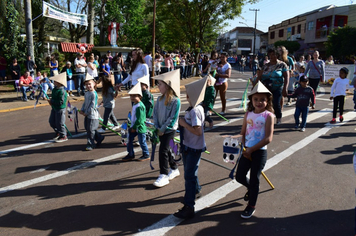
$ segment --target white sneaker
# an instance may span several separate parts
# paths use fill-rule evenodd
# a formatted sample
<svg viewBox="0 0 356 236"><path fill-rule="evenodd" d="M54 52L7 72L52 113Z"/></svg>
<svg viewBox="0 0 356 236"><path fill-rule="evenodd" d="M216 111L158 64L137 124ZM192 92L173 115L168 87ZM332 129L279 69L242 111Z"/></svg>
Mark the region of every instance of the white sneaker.
<svg viewBox="0 0 356 236"><path fill-rule="evenodd" d="M100 133L105 133L107 131L101 128L97 131Z"/></svg>
<svg viewBox="0 0 356 236"><path fill-rule="evenodd" d="M157 187L162 187L169 184L169 179L168 175L162 174L160 174L156 181L152 184Z"/></svg>
<svg viewBox="0 0 356 236"><path fill-rule="evenodd" d="M120 129L121 126L119 125L117 126L115 126L111 129L116 130Z"/></svg>
<svg viewBox="0 0 356 236"><path fill-rule="evenodd" d="M170 169L169 173L168 174L169 180L171 180L180 175L179 169L178 168L176 169Z"/></svg>

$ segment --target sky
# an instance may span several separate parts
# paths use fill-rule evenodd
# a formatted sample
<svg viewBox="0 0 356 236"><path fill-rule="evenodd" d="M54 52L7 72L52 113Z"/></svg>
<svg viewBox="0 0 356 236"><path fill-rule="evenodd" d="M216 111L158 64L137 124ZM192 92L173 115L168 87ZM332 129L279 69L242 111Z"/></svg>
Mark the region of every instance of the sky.
<svg viewBox="0 0 356 236"><path fill-rule="evenodd" d="M333 5L338 6L343 6L352 4L356 4L356 0L290 0L261 0L254 4L248 4L243 7L241 15L233 20L226 21L230 25L226 27L224 33L236 27L243 27L247 25L250 27L254 27L255 21L255 11L251 11L248 9L260 9L257 13L257 29L264 32L268 32L268 27L294 17L300 14L320 8L326 6ZM245 24L238 23L243 21Z"/></svg>

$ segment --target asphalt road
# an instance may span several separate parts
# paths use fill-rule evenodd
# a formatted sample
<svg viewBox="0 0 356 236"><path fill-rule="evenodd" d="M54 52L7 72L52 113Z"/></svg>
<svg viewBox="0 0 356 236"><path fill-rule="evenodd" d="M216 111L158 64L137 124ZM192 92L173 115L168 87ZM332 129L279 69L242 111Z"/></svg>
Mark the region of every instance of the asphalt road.
<svg viewBox="0 0 356 236"><path fill-rule="evenodd" d="M273 191L262 177L256 212L250 220L241 220L240 215L246 204L243 199L246 189L228 178L232 165L222 162L222 135L231 135L240 133L244 111L240 107L241 99L249 74L241 74L234 71L228 90L228 107L226 118L230 119L230 124L213 115L214 128L205 132L207 147L211 154L203 154L203 159L200 164L199 175L203 196L197 200L196 207L197 213L195 219L184 221L178 220L172 214L182 206L184 191L183 167L179 167L181 175L162 188L158 189L152 185L159 175L158 154L152 171L148 162L121 162L121 158L126 155L126 147L120 144L121 138L110 132L105 133L105 139L101 147L90 152L84 151L86 142L85 135L79 135L63 143L44 142L53 138L53 132L48 123L50 108L47 106L4 113L0 113L1 126L0 151L0 235L174 235L289 235L353 235L355 224L354 208L355 190L355 175L352 164L352 155L355 148L355 134L356 114L353 110L352 98L346 98L344 120L343 124L329 125L332 115L332 103L329 99L330 87L322 86L321 91L317 98L316 110L310 110L308 124L305 132L294 131L294 106L284 106L282 125L276 125L272 143L268 147L268 161L264 171L275 187ZM131 106L128 97L117 98L115 112L120 122L124 121ZM182 96L182 112L188 107L183 91ZM66 125L74 135L74 124L67 119ZM80 133L84 132L82 116L79 121ZM219 112L221 106L219 98L214 108ZM135 157L140 157L141 152L138 147ZM80 108L81 102L71 104Z"/></svg>

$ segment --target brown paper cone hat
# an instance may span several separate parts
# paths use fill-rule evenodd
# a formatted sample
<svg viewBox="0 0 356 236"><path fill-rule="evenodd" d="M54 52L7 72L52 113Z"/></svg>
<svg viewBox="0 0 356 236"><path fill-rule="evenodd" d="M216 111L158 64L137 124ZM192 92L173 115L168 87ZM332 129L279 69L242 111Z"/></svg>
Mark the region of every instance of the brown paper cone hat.
<svg viewBox="0 0 356 236"><path fill-rule="evenodd" d="M130 95L132 95L136 94L141 96L142 98L142 95L141 82L139 82L127 93Z"/></svg>
<svg viewBox="0 0 356 236"><path fill-rule="evenodd" d="M204 78L193 82L186 85L185 86L187 95L189 96L189 100L192 106L194 107L196 106L204 100L205 91L208 77L206 77Z"/></svg>
<svg viewBox="0 0 356 236"><path fill-rule="evenodd" d="M258 93L265 93L272 94L259 80L258 82L248 96L250 98L253 94Z"/></svg>
<svg viewBox="0 0 356 236"><path fill-rule="evenodd" d="M153 79L163 81L170 87L171 87L177 97L180 97L180 70L174 70L170 72L169 72L153 77Z"/></svg>
<svg viewBox="0 0 356 236"><path fill-rule="evenodd" d="M84 81L85 83L85 81L94 80L93 76L92 76L88 73L86 73L86 77Z"/></svg>
<svg viewBox="0 0 356 236"><path fill-rule="evenodd" d="M210 79L212 83L211 83L213 87L215 85L216 79L209 74L208 76L207 74L208 79Z"/></svg>
<svg viewBox="0 0 356 236"><path fill-rule="evenodd" d="M144 76L138 79L138 81L142 83L148 85L146 86L150 86L149 75L145 76Z"/></svg>
<svg viewBox="0 0 356 236"><path fill-rule="evenodd" d="M63 73L61 73L50 78L50 79L59 83L66 87L67 87L67 73L65 72Z"/></svg>

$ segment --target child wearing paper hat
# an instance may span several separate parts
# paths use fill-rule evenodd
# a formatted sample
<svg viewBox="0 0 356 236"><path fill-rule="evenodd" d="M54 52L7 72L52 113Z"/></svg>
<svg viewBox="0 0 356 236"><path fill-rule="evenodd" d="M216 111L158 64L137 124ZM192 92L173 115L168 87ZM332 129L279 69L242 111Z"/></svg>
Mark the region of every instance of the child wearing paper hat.
<svg viewBox="0 0 356 236"><path fill-rule="evenodd" d="M206 151L206 144L205 142L203 125L205 120L204 109L201 105L202 100L203 102L208 77L186 85L187 99L190 105L184 117L179 119L179 124L184 130L182 150L183 150L182 156L184 167L185 191L183 208L173 215L179 218L186 219L193 218L195 214L194 207L196 194L200 193L201 189L198 178L198 169L202 152Z"/></svg>
<svg viewBox="0 0 356 236"><path fill-rule="evenodd" d="M145 106L146 110L146 118L151 118L153 113L154 102L154 98L152 94L150 93L149 88L149 84L150 84L149 80L149 76L147 75L137 80L141 83L142 95L142 102Z"/></svg>
<svg viewBox="0 0 356 236"><path fill-rule="evenodd" d="M162 95L158 97L154 107L153 117L154 121L154 126L158 129L158 133L160 141L159 154L160 175L154 183L154 186L158 187L162 187L170 183L169 181L180 175L178 167L173 158L169 153L169 142L173 139L178 127L178 120L181 104L179 97L180 95L180 70L175 70L152 78L158 81L158 87Z"/></svg>
<svg viewBox="0 0 356 236"><path fill-rule="evenodd" d="M149 154L148 147L146 141L146 132L147 130L145 122L146 120L146 112L145 105L141 102L142 94L141 88L141 84L139 81L128 93L133 104L131 115L131 125L129 129L129 135L128 139L127 148L128 154L121 160L125 161L129 161L135 159L135 155L133 147L133 142L135 137L138 136L138 140L140 144L142 151L142 156L137 161L145 161L150 159Z"/></svg>
<svg viewBox="0 0 356 236"><path fill-rule="evenodd" d="M98 96L95 90L95 86L96 84L94 80L93 76L87 73L86 75L85 82L86 91L84 97L84 102L80 111L80 115L81 114L85 116L84 121L84 125L87 132L87 145L85 150L90 151L97 147L101 144L105 137L100 134L97 130L99 123L99 119L100 115L97 109L98 103ZM96 140L96 145L95 143Z"/></svg>
<svg viewBox="0 0 356 236"><path fill-rule="evenodd" d="M242 139L242 143L244 147L243 155L240 159L236 174L236 181L247 187L247 192L244 197L244 201L248 201L248 205L240 216L245 219L249 218L254 214L259 190L260 178L261 173L267 161L267 144L271 142L273 137L274 119L272 99L272 94L259 80L258 82L249 95L250 101L248 105L248 110L245 115L241 131ZM250 179L246 176L250 170Z"/></svg>
<svg viewBox="0 0 356 236"><path fill-rule="evenodd" d="M61 73L51 78L54 82L55 87L52 91L52 98L48 101L52 108L49 120L50 125L54 130L56 134L55 139L54 137L55 142L62 142L67 141L67 133L65 127L66 114L67 98L67 92L65 91L65 87L67 83L67 77L66 73Z"/></svg>

